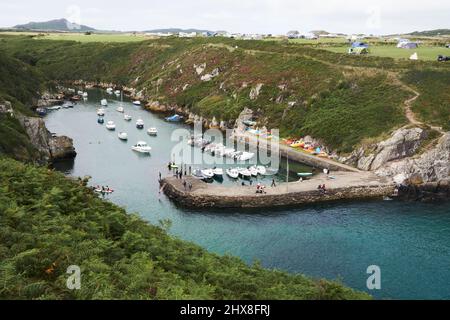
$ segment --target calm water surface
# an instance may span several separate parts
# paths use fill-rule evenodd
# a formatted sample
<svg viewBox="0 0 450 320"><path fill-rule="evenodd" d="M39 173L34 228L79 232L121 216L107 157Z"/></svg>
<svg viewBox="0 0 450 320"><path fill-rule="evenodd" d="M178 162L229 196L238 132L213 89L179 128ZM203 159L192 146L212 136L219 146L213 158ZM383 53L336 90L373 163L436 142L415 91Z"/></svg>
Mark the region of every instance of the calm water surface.
<svg viewBox="0 0 450 320"><path fill-rule="evenodd" d="M354 288L366 291L378 298L395 299L450 298L450 203L433 204L408 203L393 201L349 202L308 206L296 209L247 211L227 210L196 211L179 208L159 193L158 173L167 174L166 163L170 160L172 147L177 143L170 140L173 130L184 126L164 122L161 116L144 111L128 102L124 102L126 113L134 116L130 123L123 121L123 115L115 111L119 103L114 96L108 96L109 102L105 119L115 121L117 128L116 132L111 132L97 122L96 111L103 93L91 90L88 102L80 103L73 109L66 109L53 112L47 116L46 120L49 131L73 137L78 156L73 163L59 164L58 169L70 175L79 176L91 175L91 184L109 185L117 191L108 199L132 212L136 212L152 223L157 223L161 219L170 219L173 223L170 233L183 239L194 242L213 252L238 256L249 263L258 260L266 267L302 273L318 278L337 279ZM382 273L382 290L369 292L366 287L366 270L369 265L379 265ZM131 151L131 145L142 139L153 148L151 156L142 156ZM158 137L151 137L135 128L136 118L143 118L147 127L154 126L160 131ZM130 137L127 144L117 138L118 131L126 131ZM298 166L293 171L304 171L310 168ZM285 175L276 179L285 180ZM224 179L226 184L234 183Z"/></svg>

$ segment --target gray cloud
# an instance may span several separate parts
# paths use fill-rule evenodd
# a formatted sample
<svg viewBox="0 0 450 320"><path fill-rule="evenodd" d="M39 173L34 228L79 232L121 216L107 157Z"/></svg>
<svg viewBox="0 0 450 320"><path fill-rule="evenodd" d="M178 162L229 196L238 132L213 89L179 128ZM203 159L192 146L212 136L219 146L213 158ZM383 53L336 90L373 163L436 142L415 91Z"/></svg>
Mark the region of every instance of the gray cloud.
<svg viewBox="0 0 450 320"><path fill-rule="evenodd" d="M308 1L290 0L198 0L194 1L172 0L160 1L131 0L127 1L85 0L56 1L42 0L38 4L30 0L22 0L15 3L0 3L0 25L5 27L32 21L41 21L70 16L66 11L72 5L79 6L81 23L100 29L129 30L144 30L168 27L196 28L242 32L284 33L292 29L307 31L315 29L323 29L335 32L383 34L449 27L448 23L450 16L450 2L431 0L427 1L409 0L380 0L376 1L338 0Z"/></svg>

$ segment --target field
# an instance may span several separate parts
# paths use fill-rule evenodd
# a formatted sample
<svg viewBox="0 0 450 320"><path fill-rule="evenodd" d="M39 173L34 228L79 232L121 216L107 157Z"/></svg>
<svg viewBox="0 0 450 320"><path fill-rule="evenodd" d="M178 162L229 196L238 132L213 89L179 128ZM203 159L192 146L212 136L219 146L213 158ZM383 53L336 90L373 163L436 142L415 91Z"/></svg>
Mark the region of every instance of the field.
<svg viewBox="0 0 450 320"><path fill-rule="evenodd" d="M94 34L88 35L77 33L41 33L25 32L21 33L7 32L2 32L0 35L12 35L33 36L37 39L58 40L74 41L86 43L89 42L137 42L147 40L151 38L141 34L134 35L130 33L98 34Z"/></svg>
<svg viewBox="0 0 450 320"><path fill-rule="evenodd" d="M395 45L390 46L382 45L376 45L370 47L370 52L369 56L388 57L396 59L408 59L413 53L417 52L419 60L431 61L435 61L438 55L450 55L450 49L443 47L432 47L422 46L417 49L413 49L409 50L396 48ZM324 49L337 53L341 53L346 54L348 50L348 46L344 46L340 47L324 47Z"/></svg>

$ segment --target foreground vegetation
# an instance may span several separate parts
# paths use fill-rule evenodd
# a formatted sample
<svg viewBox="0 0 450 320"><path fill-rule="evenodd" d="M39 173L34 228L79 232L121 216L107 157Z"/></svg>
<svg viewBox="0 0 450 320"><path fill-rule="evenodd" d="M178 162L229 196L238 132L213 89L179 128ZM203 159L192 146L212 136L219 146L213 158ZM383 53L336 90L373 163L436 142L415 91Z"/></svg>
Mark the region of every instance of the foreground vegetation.
<svg viewBox="0 0 450 320"><path fill-rule="evenodd" d="M45 85L44 78L38 70L29 65L7 55L0 51L0 104L7 110L10 104L14 112L15 116L11 116L8 112L0 113L0 154L4 153L14 157L14 158L27 161L34 160L39 156L37 150L31 143L24 129L18 119L18 115L27 116L34 115L28 106Z"/></svg>
<svg viewBox="0 0 450 320"><path fill-rule="evenodd" d="M108 202L101 200L89 189L83 186L83 181L72 181L53 171L26 165L7 159L0 159L0 299L223 299L351 299L370 298L365 294L356 292L337 283L323 280L314 281L301 275L292 275L279 271L266 270L258 265L248 266L239 259L228 256L221 257L207 252L196 245L172 238L160 227L151 226L135 215L129 215L122 209ZM67 268L71 265L80 265L82 273L81 289L72 291L66 288Z"/></svg>

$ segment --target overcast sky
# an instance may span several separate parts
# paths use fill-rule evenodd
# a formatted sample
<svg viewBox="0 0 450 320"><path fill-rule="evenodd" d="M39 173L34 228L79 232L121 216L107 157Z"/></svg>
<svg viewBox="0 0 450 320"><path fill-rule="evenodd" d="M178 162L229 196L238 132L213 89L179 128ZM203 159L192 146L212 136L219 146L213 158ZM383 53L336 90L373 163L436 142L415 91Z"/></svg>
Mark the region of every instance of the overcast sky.
<svg viewBox="0 0 450 320"><path fill-rule="evenodd" d="M8 0L0 0L0 27L8 27L33 21L44 21L59 18L67 18L73 22L84 24L101 30L144 30L173 27L218 30L226 30L231 32L283 34L290 30L298 30L304 32L315 30L326 30L332 32L378 34L388 34L440 28L450 28L450 1L436 0L379 0L375 1L353 0L193 0L128 0L124 1L104 0L75 0L71 1L57 0L18 0L7 3Z"/></svg>

